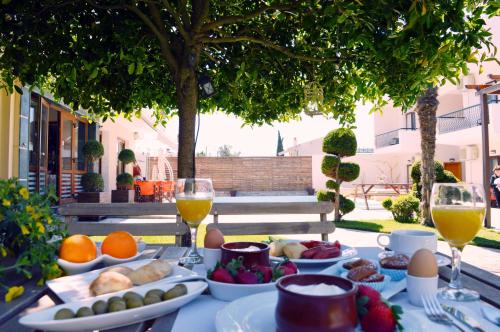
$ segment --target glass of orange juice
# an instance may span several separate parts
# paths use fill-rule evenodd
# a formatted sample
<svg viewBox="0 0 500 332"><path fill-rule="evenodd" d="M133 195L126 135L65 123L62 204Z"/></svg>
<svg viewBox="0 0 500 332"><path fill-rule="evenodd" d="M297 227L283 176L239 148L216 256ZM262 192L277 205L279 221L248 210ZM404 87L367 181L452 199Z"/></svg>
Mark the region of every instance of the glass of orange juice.
<svg viewBox="0 0 500 332"><path fill-rule="evenodd" d="M189 255L181 259L182 264L199 264L203 263L203 257L198 253L196 241L197 231L198 227L211 210L214 194L212 183L211 179L193 178L177 179L175 191L176 207L183 220L188 224L191 230L191 251Z"/></svg>
<svg viewBox="0 0 500 332"><path fill-rule="evenodd" d="M452 271L450 281L448 286L439 290L439 296L444 299L448 300L463 301L470 301L479 299L479 294L472 290L463 288L461 282L460 273L461 253L464 248L477 234L481 228L484 220L486 208L486 200L484 190L481 185L467 184L435 183L432 190L431 197L431 212L433 221L438 231L451 247L452 253Z"/></svg>

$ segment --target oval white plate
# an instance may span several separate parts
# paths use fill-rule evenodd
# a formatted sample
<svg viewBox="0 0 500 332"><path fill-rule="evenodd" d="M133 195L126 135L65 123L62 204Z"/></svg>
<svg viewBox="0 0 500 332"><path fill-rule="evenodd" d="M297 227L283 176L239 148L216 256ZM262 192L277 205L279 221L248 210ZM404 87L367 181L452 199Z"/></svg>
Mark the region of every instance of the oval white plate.
<svg viewBox="0 0 500 332"><path fill-rule="evenodd" d="M260 293L245 297L232 302L218 312L216 316L215 323L217 332L263 332L276 331L276 325L274 317L278 294L277 290L272 292ZM425 324L413 312L405 311L403 315L402 322L405 332L419 332L427 330ZM358 325L357 331L361 331Z"/></svg>
<svg viewBox="0 0 500 332"><path fill-rule="evenodd" d="M188 289L188 293L186 295L170 300L137 308L116 312L86 317L61 320L54 320L53 318L56 312L63 308L68 308L74 311L83 306L90 306L95 302L99 300L106 300L113 296L120 296L128 291L133 291L138 293L143 296L149 289L159 288L165 290L172 288L175 284L166 281L153 285L144 285L116 293L104 295L90 299L58 305L41 311L30 314L20 318L19 323L34 329L56 331L71 331L94 330L108 329L128 325L158 317L174 311L198 297L207 287L207 283L202 281L190 282L185 283Z"/></svg>
<svg viewBox="0 0 500 332"><path fill-rule="evenodd" d="M342 255L338 257L326 259L289 259L293 262L298 265L305 265L324 264L335 263L335 262L351 258L357 256L357 250L351 246L341 245ZM281 262L286 259L283 257L270 256L270 259L273 261ZM284 240L284 242L302 242L299 240Z"/></svg>
<svg viewBox="0 0 500 332"><path fill-rule="evenodd" d="M99 274L108 268L109 267L91 271L77 275L67 276L47 281L46 284L62 301L67 302L86 299L92 297L89 291L89 287L92 281L99 276ZM178 282L191 279L202 278L197 273L177 265L175 261L171 263L173 269L172 274L157 282L161 282L165 281L172 282ZM136 269L154 260L152 259L145 259L121 264L120 266Z"/></svg>

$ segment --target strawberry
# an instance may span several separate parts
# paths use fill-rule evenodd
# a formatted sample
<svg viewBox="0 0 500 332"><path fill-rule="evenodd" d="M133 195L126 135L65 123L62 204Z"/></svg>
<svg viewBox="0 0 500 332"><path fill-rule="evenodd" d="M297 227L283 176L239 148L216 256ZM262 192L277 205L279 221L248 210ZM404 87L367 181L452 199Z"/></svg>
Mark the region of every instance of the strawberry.
<svg viewBox="0 0 500 332"><path fill-rule="evenodd" d="M341 249L341 245L339 241L338 240L334 242L334 246L335 246L339 249Z"/></svg>
<svg viewBox="0 0 500 332"><path fill-rule="evenodd" d="M364 285L359 285L358 287L357 300L358 305L359 305L367 309L368 309L372 306L380 303L381 301L381 297L380 293L371 287Z"/></svg>
<svg viewBox="0 0 500 332"><path fill-rule="evenodd" d="M367 314L361 319L361 327L364 332L393 332L396 327L396 320L390 307L389 307L384 303L380 303L375 305L374 305L369 309Z"/></svg>
<svg viewBox="0 0 500 332"><path fill-rule="evenodd" d="M250 271L240 270L239 270L235 278L237 284L258 284L259 280L256 274Z"/></svg>
<svg viewBox="0 0 500 332"><path fill-rule="evenodd" d="M252 268L253 272L254 271L258 278L261 283L268 283L272 280L273 269L268 266L258 265Z"/></svg>
<svg viewBox="0 0 500 332"><path fill-rule="evenodd" d="M285 273L285 275L292 274L296 274L298 270L297 265L291 261L287 259L285 261L279 264L279 266L283 267L287 270L291 271L293 273Z"/></svg>
<svg viewBox="0 0 500 332"><path fill-rule="evenodd" d="M337 247L327 248L321 247L321 250L314 255L313 258L314 259L326 259L333 258L337 257L341 255L341 251Z"/></svg>
<svg viewBox="0 0 500 332"><path fill-rule="evenodd" d="M214 269L209 275L209 279L213 280L214 281L225 283L235 283L235 281L233 277L229 271L224 268L220 266Z"/></svg>
<svg viewBox="0 0 500 332"><path fill-rule="evenodd" d="M299 243L301 244L309 249L316 247L322 244L323 244L323 242L314 240L311 240L307 241L303 241Z"/></svg>

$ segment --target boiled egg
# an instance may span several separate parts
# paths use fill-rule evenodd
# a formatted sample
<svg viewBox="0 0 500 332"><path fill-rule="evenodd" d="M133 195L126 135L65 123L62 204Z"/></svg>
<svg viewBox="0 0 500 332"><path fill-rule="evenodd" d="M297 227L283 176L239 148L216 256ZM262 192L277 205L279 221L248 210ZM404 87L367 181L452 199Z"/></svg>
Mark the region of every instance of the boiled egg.
<svg viewBox="0 0 500 332"><path fill-rule="evenodd" d="M420 249L413 254L409 263L408 268L408 275L424 278L429 278L434 277L438 275L438 268L436 258L434 254L430 250L426 249Z"/></svg>
<svg viewBox="0 0 500 332"><path fill-rule="evenodd" d="M222 233L219 229L215 228L211 228L213 229L207 230L204 240L204 247L206 248L215 249L219 249L221 245L225 243L224 237Z"/></svg>

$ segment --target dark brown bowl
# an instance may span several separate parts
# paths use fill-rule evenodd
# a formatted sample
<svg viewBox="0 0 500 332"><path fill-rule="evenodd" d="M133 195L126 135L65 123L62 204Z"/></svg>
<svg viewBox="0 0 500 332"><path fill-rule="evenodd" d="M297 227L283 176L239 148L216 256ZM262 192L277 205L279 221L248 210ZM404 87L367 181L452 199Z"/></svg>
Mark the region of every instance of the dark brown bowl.
<svg viewBox="0 0 500 332"><path fill-rule="evenodd" d="M346 279L330 275L312 274L289 275L277 281L278 295L278 302L275 313L278 332L345 332L354 331L357 321L356 299L357 287L354 283ZM285 289L290 284L303 285L319 284L324 283L330 285L335 285L347 291L344 294L320 296L299 294Z"/></svg>
<svg viewBox="0 0 500 332"><path fill-rule="evenodd" d="M259 265L270 266L269 253L270 249L268 245L264 243L254 242L229 242L221 245L221 262L224 266L233 259L243 258L243 265L248 268L251 268L252 266ZM233 249L241 249L250 247L251 246L255 246L261 249L258 251L249 252L237 251Z"/></svg>

